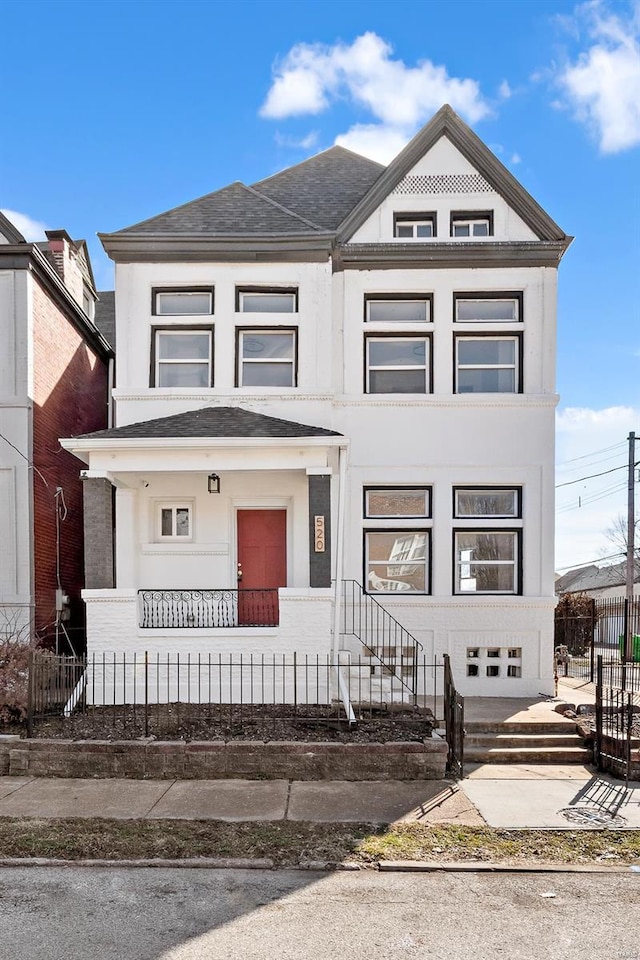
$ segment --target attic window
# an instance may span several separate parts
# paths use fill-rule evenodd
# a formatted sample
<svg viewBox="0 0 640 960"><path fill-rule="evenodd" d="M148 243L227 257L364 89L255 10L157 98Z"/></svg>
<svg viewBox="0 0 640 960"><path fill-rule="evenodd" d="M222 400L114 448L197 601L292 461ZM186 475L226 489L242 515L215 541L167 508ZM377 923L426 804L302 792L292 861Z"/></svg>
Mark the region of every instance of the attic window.
<svg viewBox="0 0 640 960"><path fill-rule="evenodd" d="M400 239L423 239L435 237L437 233L436 222L436 215L433 211L429 213L394 213L394 237Z"/></svg>
<svg viewBox="0 0 640 960"><path fill-rule="evenodd" d="M486 237L493 236L493 211L470 211L464 212L451 212L451 224L450 235L454 238L469 238Z"/></svg>

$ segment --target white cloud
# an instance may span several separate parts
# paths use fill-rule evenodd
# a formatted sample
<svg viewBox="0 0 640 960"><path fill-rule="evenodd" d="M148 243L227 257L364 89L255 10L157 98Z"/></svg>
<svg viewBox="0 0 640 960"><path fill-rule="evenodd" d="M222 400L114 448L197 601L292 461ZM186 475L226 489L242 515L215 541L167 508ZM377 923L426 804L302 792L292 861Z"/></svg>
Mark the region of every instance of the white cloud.
<svg viewBox="0 0 640 960"><path fill-rule="evenodd" d="M307 114L317 114L328 108L332 102L345 99L371 113L376 123L358 124L339 136L336 141L355 149L354 143L364 144L369 154L388 158L389 143L404 145L422 124L446 102L471 122L477 122L489 113L489 106L482 96L477 82L473 79L450 77L445 67L426 60L419 61L416 66L408 66L401 60L392 58L392 46L373 32L366 32L349 44L339 42L333 45L302 43L295 45L275 68L275 77L260 112L263 117L276 119Z"/></svg>
<svg viewBox="0 0 640 960"><path fill-rule="evenodd" d="M295 149L308 150L317 145L319 136L318 131L310 131L306 136L298 138L283 135L278 132L275 135L275 140L278 146Z"/></svg>
<svg viewBox="0 0 640 960"><path fill-rule="evenodd" d="M558 77L558 82L577 120L586 124L598 142L602 153L616 153L640 144L640 18L637 5L635 15L628 18L609 12L601 0L593 0L576 8L576 19L586 24L590 39L589 47L580 54L575 62L567 64Z"/></svg>
<svg viewBox="0 0 640 960"><path fill-rule="evenodd" d="M8 209L2 209L0 212L8 219L25 238L29 242L33 242L46 239L44 232L46 228L45 224L30 217L26 214Z"/></svg>
<svg viewBox="0 0 640 960"><path fill-rule="evenodd" d="M499 86L498 91L499 96L504 99L509 99L512 95L512 90L507 80L503 80Z"/></svg>
<svg viewBox="0 0 640 960"><path fill-rule="evenodd" d="M570 566L578 566L616 552L605 534L615 517L626 510L626 495L628 453L627 436L632 429L639 433L640 409L619 406L599 409L581 408L567 408L557 414L557 459L556 484L579 481L556 489L556 570ZM598 477L590 476L619 467L612 472Z"/></svg>
<svg viewBox="0 0 640 960"><path fill-rule="evenodd" d="M336 137L335 143L384 164L388 164L404 147L410 137L405 131L382 124L355 124L347 132Z"/></svg>
<svg viewBox="0 0 640 960"><path fill-rule="evenodd" d="M511 161L510 161L512 165L516 165L520 163L521 161L521 156L516 152L514 153L513 153L511 157Z"/></svg>

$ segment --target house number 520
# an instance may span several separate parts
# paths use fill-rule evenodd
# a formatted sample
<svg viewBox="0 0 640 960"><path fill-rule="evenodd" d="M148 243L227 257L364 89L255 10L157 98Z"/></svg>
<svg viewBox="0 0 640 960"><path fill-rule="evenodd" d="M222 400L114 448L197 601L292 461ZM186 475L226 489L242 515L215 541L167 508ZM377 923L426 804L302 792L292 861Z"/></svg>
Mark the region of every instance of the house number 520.
<svg viewBox="0 0 640 960"><path fill-rule="evenodd" d="M314 530L315 552L325 552L325 517L321 515L314 517Z"/></svg>

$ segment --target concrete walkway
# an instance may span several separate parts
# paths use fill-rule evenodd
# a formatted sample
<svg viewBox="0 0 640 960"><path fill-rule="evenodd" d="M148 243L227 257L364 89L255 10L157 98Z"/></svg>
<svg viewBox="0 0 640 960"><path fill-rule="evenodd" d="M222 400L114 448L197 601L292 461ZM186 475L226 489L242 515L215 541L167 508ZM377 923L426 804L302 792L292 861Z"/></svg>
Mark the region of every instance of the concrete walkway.
<svg viewBox="0 0 640 960"><path fill-rule="evenodd" d="M0 817L155 819L211 819L233 821L398 822L482 825L508 829L590 829L606 827L640 829L640 783L625 784L581 765L511 765L482 764L466 767L464 781L408 781L162 780L68 779L0 777ZM593 684L562 678L556 698L466 698L465 720L554 723L564 718L554 709L561 702L576 704L594 702Z"/></svg>

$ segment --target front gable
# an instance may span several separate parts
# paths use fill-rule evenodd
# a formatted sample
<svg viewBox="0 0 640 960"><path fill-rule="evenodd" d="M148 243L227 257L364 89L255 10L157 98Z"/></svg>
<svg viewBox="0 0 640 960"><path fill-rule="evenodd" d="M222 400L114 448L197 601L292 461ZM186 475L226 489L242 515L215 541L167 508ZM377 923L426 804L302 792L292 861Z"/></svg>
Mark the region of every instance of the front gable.
<svg viewBox="0 0 640 960"><path fill-rule="evenodd" d="M409 214L433 224L433 236L420 238L427 242L444 242L463 239L453 234L452 219L465 216L469 219L485 217L489 224L488 237L468 236L468 240L506 242L567 241L566 235L495 156L449 106L445 105L392 162L372 188L341 225L339 238L342 243L394 243L405 238L398 237L395 222L399 220L410 220Z"/></svg>

